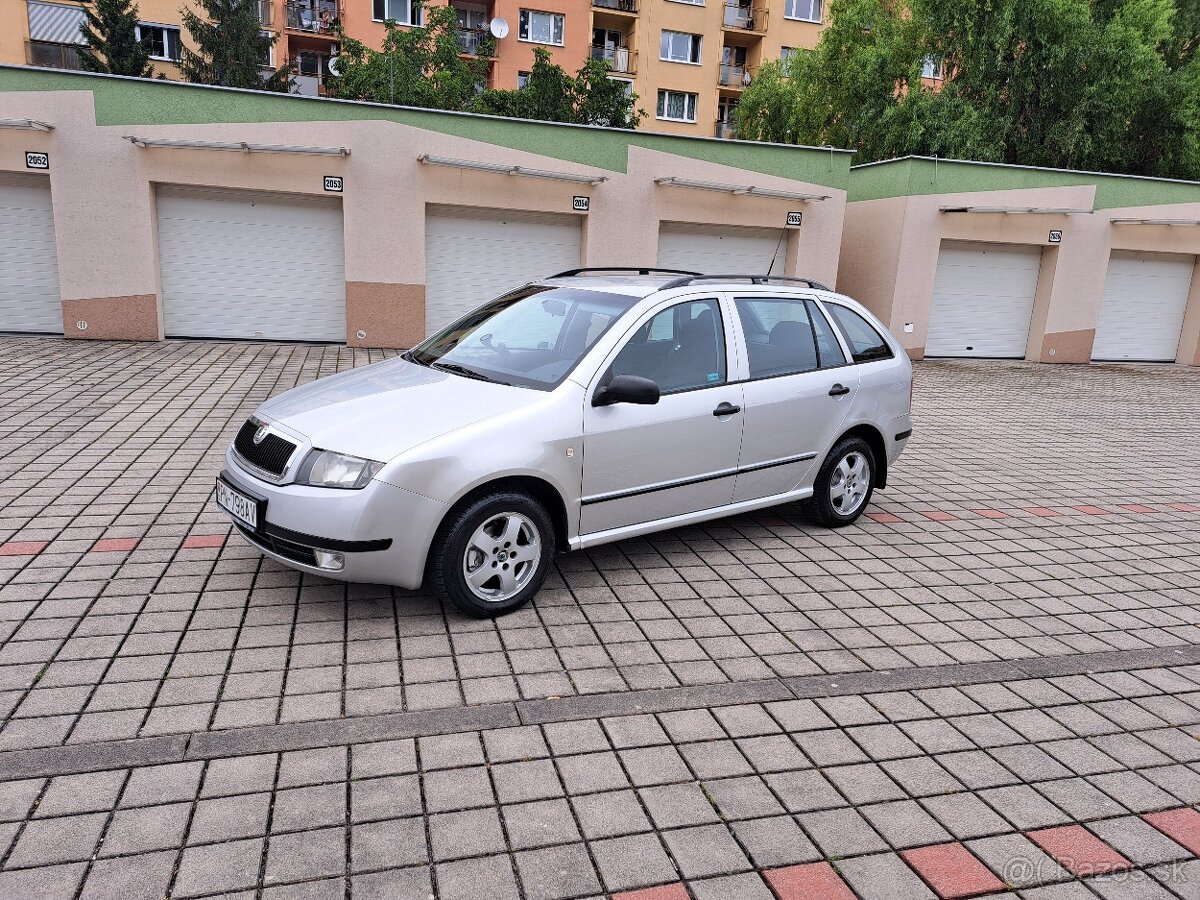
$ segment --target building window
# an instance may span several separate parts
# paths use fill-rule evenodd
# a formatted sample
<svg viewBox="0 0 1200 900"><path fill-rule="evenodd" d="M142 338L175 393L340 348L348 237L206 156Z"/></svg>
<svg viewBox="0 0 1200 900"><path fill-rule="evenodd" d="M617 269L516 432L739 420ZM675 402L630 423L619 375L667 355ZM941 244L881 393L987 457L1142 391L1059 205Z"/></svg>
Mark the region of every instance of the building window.
<svg viewBox="0 0 1200 900"><path fill-rule="evenodd" d="M519 39L523 41L560 46L564 44L564 25L565 17L561 14L527 10L523 9L519 13Z"/></svg>
<svg viewBox="0 0 1200 900"><path fill-rule="evenodd" d="M522 89L527 85L530 75L530 71L520 71L517 75L517 89Z"/></svg>
<svg viewBox="0 0 1200 900"><path fill-rule="evenodd" d="M663 30L661 34L660 51L660 59L668 61L693 64L700 64L701 54L702 37L699 35Z"/></svg>
<svg viewBox="0 0 1200 900"><path fill-rule="evenodd" d="M631 97L633 93L633 82L627 79L619 78L610 78L610 80L622 85L624 89L624 93L627 98Z"/></svg>
<svg viewBox="0 0 1200 900"><path fill-rule="evenodd" d="M783 46L780 51L780 61L785 62L789 60L795 51L795 48Z"/></svg>
<svg viewBox="0 0 1200 900"><path fill-rule="evenodd" d="M822 22L823 6L823 0L785 0L785 18L814 22Z"/></svg>
<svg viewBox="0 0 1200 900"><path fill-rule="evenodd" d="M657 114L657 119L694 123L696 118L697 94L666 90L658 91Z"/></svg>
<svg viewBox="0 0 1200 900"><path fill-rule="evenodd" d="M421 25L421 5L419 0L373 0L373 20L378 21L393 20L402 25Z"/></svg>
<svg viewBox="0 0 1200 900"><path fill-rule="evenodd" d="M136 29L136 36L139 41L145 43L150 56L155 60L179 61L181 54L181 33L179 28L148 23L139 23Z"/></svg>
<svg viewBox="0 0 1200 900"><path fill-rule="evenodd" d="M705 0L672 0L672 2L687 3L685 4L702 6L705 5Z"/></svg>
<svg viewBox="0 0 1200 900"><path fill-rule="evenodd" d="M932 56L928 56L923 60L922 73L922 78L943 80L944 75L943 64L941 60Z"/></svg>
<svg viewBox="0 0 1200 900"><path fill-rule="evenodd" d="M260 66L267 68L274 68L274 50L275 36L273 32L264 30L259 33L264 41L260 62Z"/></svg>

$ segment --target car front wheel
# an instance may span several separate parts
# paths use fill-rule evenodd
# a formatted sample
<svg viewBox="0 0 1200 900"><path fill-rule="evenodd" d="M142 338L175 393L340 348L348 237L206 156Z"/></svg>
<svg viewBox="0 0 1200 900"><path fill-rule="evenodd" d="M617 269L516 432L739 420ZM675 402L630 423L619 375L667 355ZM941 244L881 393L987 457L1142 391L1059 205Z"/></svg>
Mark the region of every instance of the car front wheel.
<svg viewBox="0 0 1200 900"><path fill-rule="evenodd" d="M839 442L826 458L814 482L814 494L807 504L807 510L814 520L820 524L835 528L851 524L862 514L869 502L873 492L875 469L875 458L870 446L860 438L850 437Z"/></svg>
<svg viewBox="0 0 1200 900"><path fill-rule="evenodd" d="M475 500L453 513L440 531L431 550L430 565L430 586L435 594L452 603L461 611L473 617L492 617L522 606L536 594L546 577L555 551L555 534L552 520L543 507L527 496L513 492L497 492Z"/></svg>

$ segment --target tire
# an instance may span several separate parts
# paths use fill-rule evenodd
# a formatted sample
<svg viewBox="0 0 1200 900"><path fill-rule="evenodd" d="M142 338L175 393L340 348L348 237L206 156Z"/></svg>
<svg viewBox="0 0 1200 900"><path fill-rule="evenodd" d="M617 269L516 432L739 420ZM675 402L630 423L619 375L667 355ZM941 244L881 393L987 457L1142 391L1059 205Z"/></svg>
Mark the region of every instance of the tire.
<svg viewBox="0 0 1200 900"><path fill-rule="evenodd" d="M551 517L541 505L522 493L504 491L485 495L452 512L439 530L431 549L428 572L430 590L468 616L486 618L506 613L525 604L538 592L548 573L555 551L555 529Z"/></svg>
<svg viewBox="0 0 1200 900"><path fill-rule="evenodd" d="M856 521L869 504L874 489L876 466L874 455L869 445L861 438L849 437L838 442L825 459L814 482L814 495L805 503L805 509L815 522L826 527L835 528L845 527ZM845 486L848 477L853 488L847 493Z"/></svg>

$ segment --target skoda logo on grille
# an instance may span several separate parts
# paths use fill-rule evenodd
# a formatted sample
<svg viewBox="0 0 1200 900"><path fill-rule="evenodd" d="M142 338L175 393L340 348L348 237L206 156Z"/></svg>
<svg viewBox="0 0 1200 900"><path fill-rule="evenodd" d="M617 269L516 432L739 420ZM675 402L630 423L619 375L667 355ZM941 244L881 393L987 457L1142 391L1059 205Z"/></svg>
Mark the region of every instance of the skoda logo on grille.
<svg viewBox="0 0 1200 900"><path fill-rule="evenodd" d="M268 430L267 426L261 426L255 433L253 436L253 442L255 446L260 445L268 434Z"/></svg>

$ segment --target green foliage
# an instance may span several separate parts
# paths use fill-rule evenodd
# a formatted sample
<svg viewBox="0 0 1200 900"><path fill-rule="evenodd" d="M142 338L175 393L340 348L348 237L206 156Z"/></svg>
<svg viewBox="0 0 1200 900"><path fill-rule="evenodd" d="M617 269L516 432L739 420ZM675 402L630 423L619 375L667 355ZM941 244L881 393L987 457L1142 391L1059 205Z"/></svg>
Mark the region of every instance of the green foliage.
<svg viewBox="0 0 1200 900"><path fill-rule="evenodd" d="M489 90L480 95L472 108L475 112L547 121L597 125L622 128L636 128L642 116L641 111L635 109L638 95L626 92L626 83L608 78L608 65L601 60L589 59L574 77L570 75L561 67L551 62L549 53L543 48L536 48L534 63L523 87L513 90Z"/></svg>
<svg viewBox="0 0 1200 900"><path fill-rule="evenodd" d="M78 51L80 66L85 71L137 77L151 77L153 73L147 46L137 39L138 10L131 0L94 0L94 5L84 5L85 19L79 29L86 45Z"/></svg>
<svg viewBox="0 0 1200 900"><path fill-rule="evenodd" d="M739 137L856 149L859 163L911 153L1032 165L1190 178L1200 177L1200 2L1180 0L916 0L900 5L888 0L834 0L831 21L812 53L795 54L786 64L765 64L745 93L736 117ZM935 88L921 80L922 62L929 57L942 60L947 79Z"/></svg>
<svg viewBox="0 0 1200 900"><path fill-rule="evenodd" d="M479 45L478 58L462 58L457 36L457 12L450 6L424 6L425 25L417 28L400 27L393 19L385 22L386 34L381 52L371 49L361 42L343 34L338 66L341 74L331 82L335 95L347 99L458 111L468 109L486 83L489 66L487 59L494 51L494 40L489 36Z"/></svg>
<svg viewBox="0 0 1200 900"><path fill-rule="evenodd" d="M264 35L258 16L257 0L196 0L203 15L186 6L181 9L182 22L197 47L195 52L184 46L179 65L184 78L194 83L282 92L290 90L292 81L286 65L265 73L263 64L277 38L274 34Z"/></svg>

